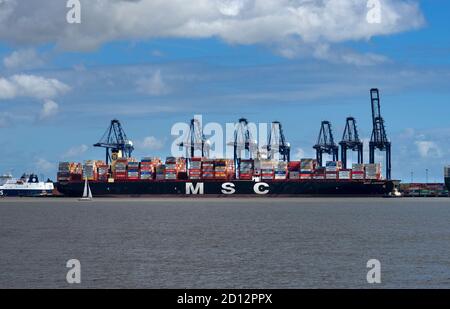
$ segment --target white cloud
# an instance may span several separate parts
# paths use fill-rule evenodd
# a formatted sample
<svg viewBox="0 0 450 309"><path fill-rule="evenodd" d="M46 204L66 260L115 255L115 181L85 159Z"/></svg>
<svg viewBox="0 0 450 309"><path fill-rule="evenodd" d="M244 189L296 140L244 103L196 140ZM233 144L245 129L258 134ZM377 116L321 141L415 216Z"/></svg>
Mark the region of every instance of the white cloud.
<svg viewBox="0 0 450 309"><path fill-rule="evenodd" d="M338 64L341 63L359 66L365 66L381 64L388 61L388 57L373 53L358 53L352 50L340 48L334 45L327 43L306 44L302 42L290 39L277 47L276 52L282 56L291 59L301 57L307 57L311 56L317 59L326 61Z"/></svg>
<svg viewBox="0 0 450 309"><path fill-rule="evenodd" d="M51 100L45 100L40 114L40 120L42 120L50 118L54 116L58 113L59 107L57 103Z"/></svg>
<svg viewBox="0 0 450 309"><path fill-rule="evenodd" d="M250 2L251 1L241 0L216 0L216 4L219 10L223 15L228 16L234 16L232 17L239 15L244 6Z"/></svg>
<svg viewBox="0 0 450 309"><path fill-rule="evenodd" d="M158 96L167 94L169 93L169 89L163 80L160 69L159 71L158 69L151 77L147 78L143 78L137 81L137 85L138 89L140 92L154 96Z"/></svg>
<svg viewBox="0 0 450 309"><path fill-rule="evenodd" d="M5 68L10 69L28 69L43 66L44 62L34 49L21 49L14 52L4 58L3 61Z"/></svg>
<svg viewBox="0 0 450 309"><path fill-rule="evenodd" d="M423 158L430 158L428 159L435 158L441 158L442 156L442 151L440 147L433 141L415 141L415 144L419 153L419 155Z"/></svg>
<svg viewBox="0 0 450 309"><path fill-rule="evenodd" d="M347 50L341 50L336 48L332 48L329 44L320 44L314 50L313 54L317 59L321 59L336 63L344 63L348 64L361 66L374 65L382 63L387 61L388 59L384 56L372 53L364 53L362 54Z"/></svg>
<svg viewBox="0 0 450 309"><path fill-rule="evenodd" d="M50 99L63 94L69 91L70 87L56 79L51 79L35 75L19 74L6 78L0 77L0 99L12 99L18 97L29 97L39 99Z"/></svg>
<svg viewBox="0 0 450 309"><path fill-rule="evenodd" d="M81 145L72 147L61 157L68 158L77 157L85 153L89 148L87 145L83 144Z"/></svg>
<svg viewBox="0 0 450 309"><path fill-rule="evenodd" d="M132 1L126 0L104 1L83 1L82 23L76 26L68 24L62 16L66 16L67 10L58 0L27 1L9 0L0 3L0 40L17 44L40 44L54 42L62 48L76 50L86 50L98 48L101 44L120 39L148 39L164 37L169 38L207 38L216 37L233 44L280 44L292 38L304 45L329 44L358 40L367 40L374 36L387 35L417 28L425 23L417 1L397 0L383 0L381 8L382 22L378 24L367 23L366 17L368 12L367 1L359 0L268 0L261 1L251 0L198 0L194 2L182 0L150 0Z"/></svg>
<svg viewBox="0 0 450 309"><path fill-rule="evenodd" d="M296 148L293 157L294 160L299 160L307 158L315 158L315 155L313 151L307 151L302 148Z"/></svg>
<svg viewBox="0 0 450 309"><path fill-rule="evenodd" d="M43 158L38 158L36 162L36 166L38 170L38 171L43 172L47 172L55 168L55 165L52 163Z"/></svg>
<svg viewBox="0 0 450 309"><path fill-rule="evenodd" d="M136 144L136 147L141 149L150 150L161 150L164 146L164 141L162 141L153 136L147 136L149 137L145 137L142 141L138 141Z"/></svg>

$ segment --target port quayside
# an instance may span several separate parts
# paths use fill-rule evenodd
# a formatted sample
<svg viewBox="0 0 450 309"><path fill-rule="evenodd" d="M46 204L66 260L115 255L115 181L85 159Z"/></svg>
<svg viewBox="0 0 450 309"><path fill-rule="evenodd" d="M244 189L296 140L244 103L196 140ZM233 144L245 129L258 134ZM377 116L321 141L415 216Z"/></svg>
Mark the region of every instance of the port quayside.
<svg viewBox="0 0 450 309"><path fill-rule="evenodd" d="M450 191L450 166L446 166L444 169L445 183L446 188Z"/></svg>
<svg viewBox="0 0 450 309"><path fill-rule="evenodd" d="M290 144L287 142L280 122L274 121L268 136L267 145L262 147L266 154L261 155L260 149L252 137L246 119L241 118L235 127L234 142L228 144L234 148L234 159L208 159L209 145L199 121L195 119L191 120L189 133L185 141L177 145L186 149L186 157L167 157L164 163L160 158L146 157L139 161L132 157L133 145L126 135L119 120L113 120L100 141L93 146L105 148L106 152L105 160L86 160L84 164L75 162L59 162L57 189L62 195L79 197L83 192L86 178L94 196L136 196L159 195L190 196L215 195L230 196L242 195L263 196L337 196L382 196L391 194L399 182L391 180L391 144L387 137L380 108L379 89L370 89L372 113L372 137L369 144L369 164L363 164L363 143L359 138L355 118L348 117L341 142L335 143L330 121L322 121L317 143L313 147L316 151L316 159L307 158L296 161L290 161ZM386 153L386 178L382 178L381 163L375 163L375 149ZM347 150L357 151L358 163L353 163L351 168L347 167ZM323 162L323 154L331 155L332 161ZM339 161L339 145L341 149Z"/></svg>

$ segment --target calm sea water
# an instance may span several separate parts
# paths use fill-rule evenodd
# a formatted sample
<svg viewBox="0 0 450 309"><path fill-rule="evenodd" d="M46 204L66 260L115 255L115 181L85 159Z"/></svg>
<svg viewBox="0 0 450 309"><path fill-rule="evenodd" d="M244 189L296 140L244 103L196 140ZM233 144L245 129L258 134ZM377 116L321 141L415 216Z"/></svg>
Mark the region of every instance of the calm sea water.
<svg viewBox="0 0 450 309"><path fill-rule="evenodd" d="M450 199L324 199L221 199L100 199L87 203L69 199L0 200L0 288L40 288L55 287L60 288L73 287L66 283L66 261L77 258L81 263L81 287L114 288L124 287L163 288L374 288L366 282L366 264L369 259L378 259L381 263L382 283L376 287L393 288L450 288Z"/></svg>

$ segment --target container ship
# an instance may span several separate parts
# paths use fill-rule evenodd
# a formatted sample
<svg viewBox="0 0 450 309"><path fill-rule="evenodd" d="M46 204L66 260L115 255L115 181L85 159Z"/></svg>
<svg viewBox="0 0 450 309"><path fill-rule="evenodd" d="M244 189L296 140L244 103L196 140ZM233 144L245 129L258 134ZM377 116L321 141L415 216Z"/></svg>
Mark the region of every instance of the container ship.
<svg viewBox="0 0 450 309"><path fill-rule="evenodd" d="M164 162L158 158L144 158L139 162L131 158L120 158L114 161L109 165L102 161L88 161L82 163L61 162L59 166L57 190L65 196L80 197L84 189L84 180L88 180L93 196L147 196L156 195L179 196L213 195L234 196L238 195L269 196L337 196L382 196L387 195L393 191L395 186L394 181L382 179L380 164L353 164L353 169L343 169L340 161L330 161L326 163L326 167L318 167L316 159L304 159L299 161L279 162L264 159L256 160L241 160L236 170L234 160L222 159L192 158L188 159L182 158L168 157Z"/></svg>
<svg viewBox="0 0 450 309"><path fill-rule="evenodd" d="M123 195L134 196L157 195L221 195L225 196L248 195L281 196L285 195L324 196L336 195L345 196L376 196L387 195L394 192L398 183L391 180L391 144L387 137L380 109L380 100L378 88L370 89L373 130L369 146L369 164L363 164L363 143L358 134L355 117L348 117L341 142L335 143L330 121L322 121L317 143L313 147L316 152L316 159L307 158L296 161L290 161L290 144L286 142L281 123L277 121L272 122L266 146L258 147L245 118L241 118L235 126L234 141L228 144L234 148L234 159L210 159L208 153L210 144L204 135L201 121L195 118L191 120L186 140L177 145L186 149L185 157L167 157L164 161L159 158L146 157L139 161L132 157L133 145L126 135L119 121L114 119L99 142L93 146L106 148L106 161L64 162L59 163L57 190L64 195L78 197L83 194L85 180L89 182L93 196L110 196ZM376 149L386 153L386 180L381 176L381 165L374 162ZM358 152L358 162L347 169L347 150ZM331 160L323 164L322 159L324 153L330 155ZM341 146L341 160L339 160L339 146Z"/></svg>

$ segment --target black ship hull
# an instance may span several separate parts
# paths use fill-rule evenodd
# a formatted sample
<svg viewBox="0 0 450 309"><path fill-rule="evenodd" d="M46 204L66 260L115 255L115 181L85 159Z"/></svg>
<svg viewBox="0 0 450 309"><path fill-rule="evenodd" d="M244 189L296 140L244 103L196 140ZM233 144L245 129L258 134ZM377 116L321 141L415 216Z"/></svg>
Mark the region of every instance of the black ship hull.
<svg viewBox="0 0 450 309"><path fill-rule="evenodd" d="M394 190L394 183L391 181L376 180L368 181L347 181L325 180L275 181L263 181L259 182L242 180L224 181L165 181L150 181L106 182L89 182L93 197L106 196L151 196L155 195L168 196L199 196L203 195L210 196L216 195L231 196L247 195L260 196L382 196L387 195ZM82 195L84 187L84 182L70 182L68 183L58 183L57 186L58 191L65 196L78 197Z"/></svg>

